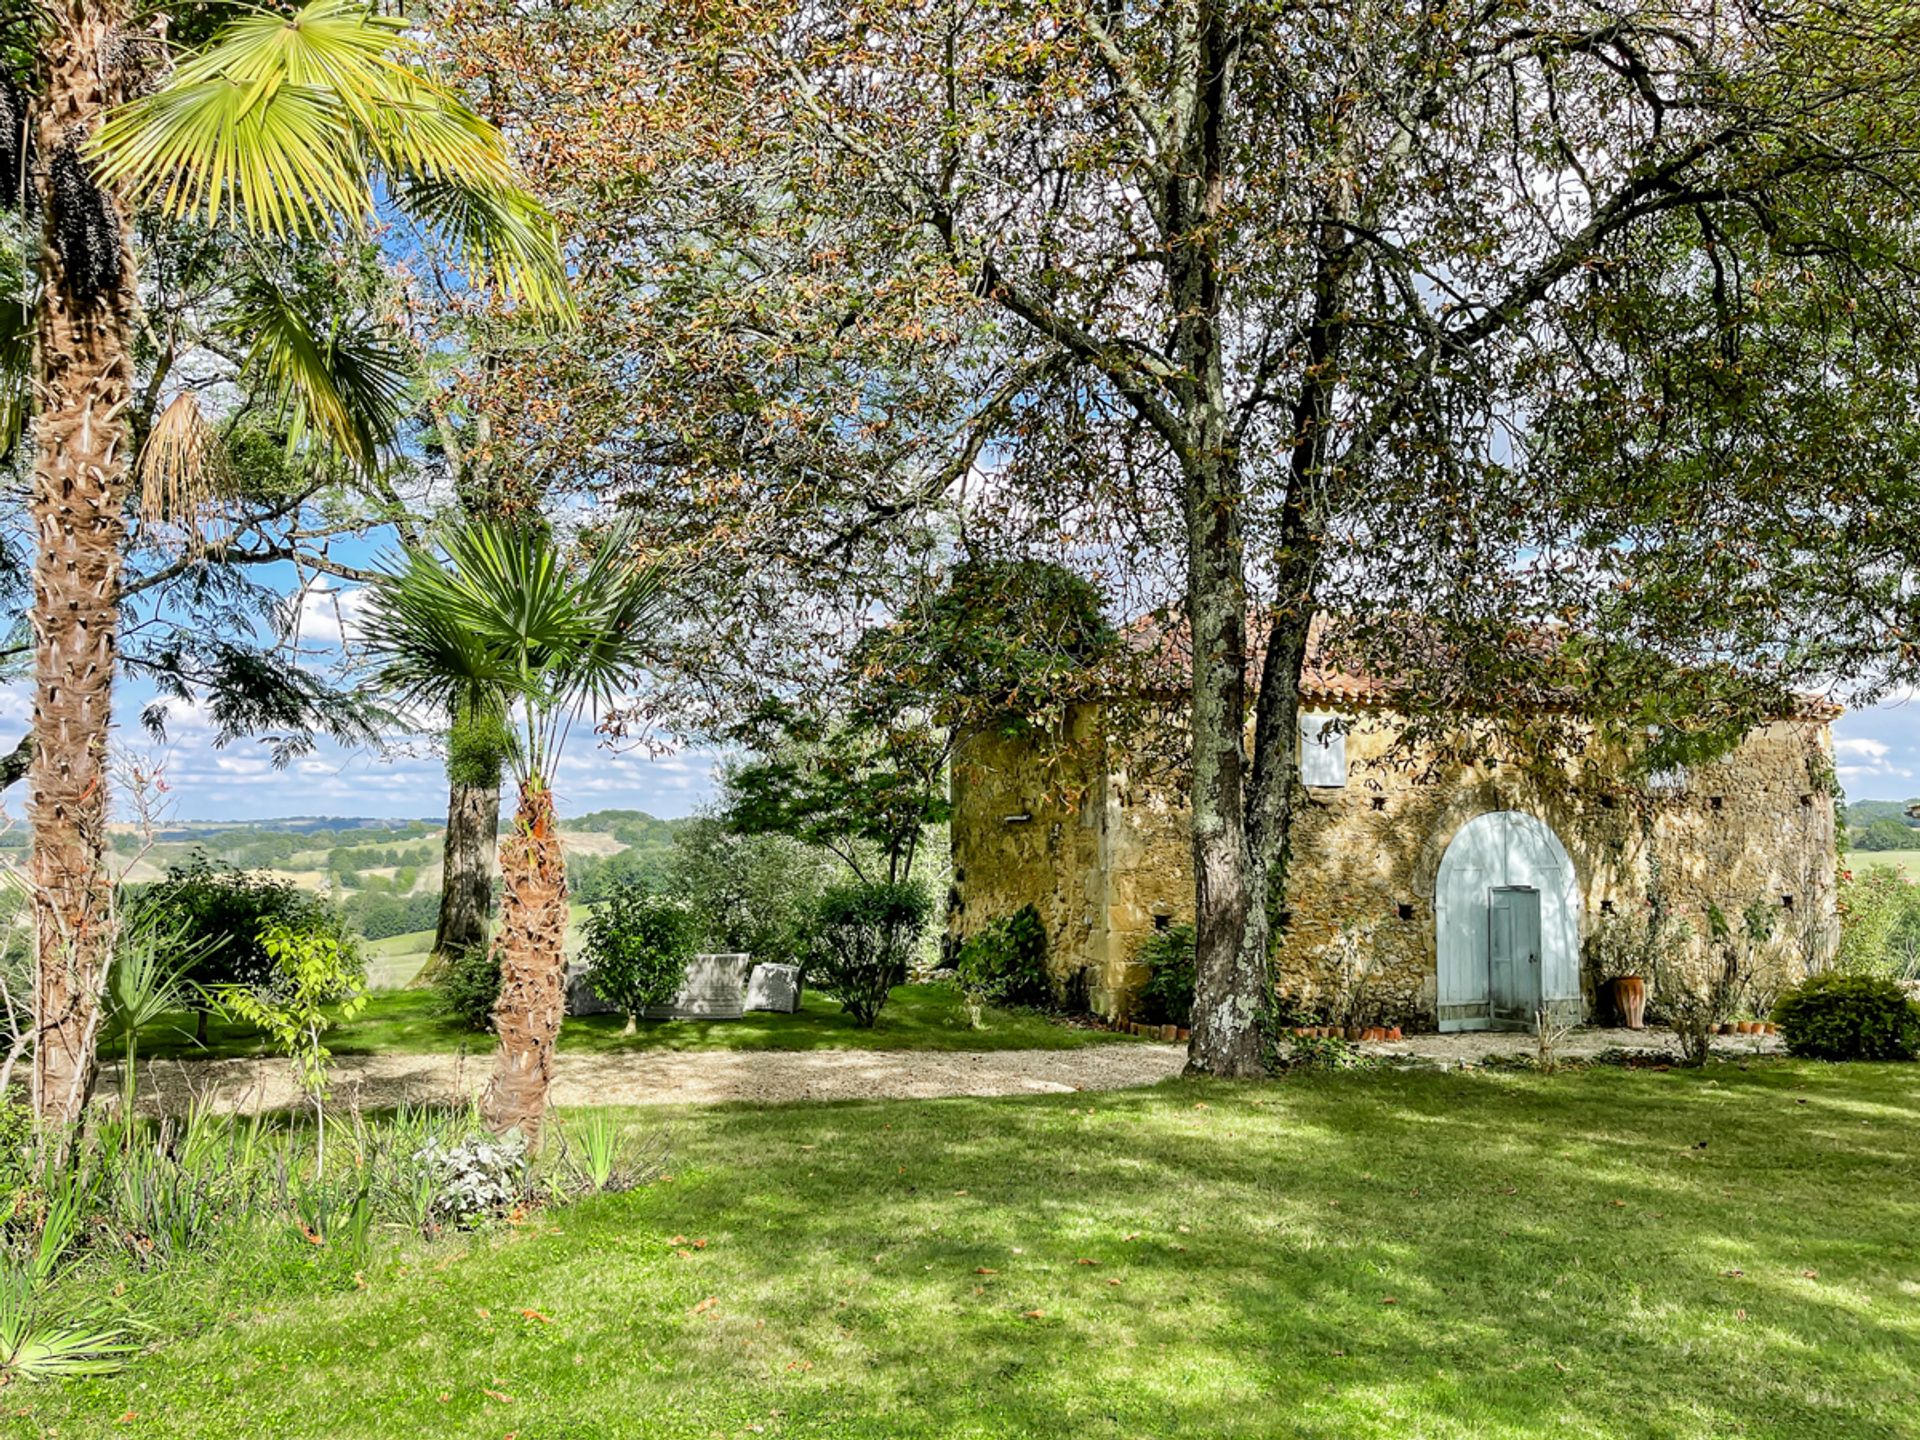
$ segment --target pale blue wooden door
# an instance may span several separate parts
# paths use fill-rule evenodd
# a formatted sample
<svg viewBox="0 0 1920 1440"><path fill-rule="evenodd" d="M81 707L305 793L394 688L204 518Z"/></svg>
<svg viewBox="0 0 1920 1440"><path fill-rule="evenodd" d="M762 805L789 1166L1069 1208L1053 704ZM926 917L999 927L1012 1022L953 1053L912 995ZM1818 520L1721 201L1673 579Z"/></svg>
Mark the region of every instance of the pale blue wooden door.
<svg viewBox="0 0 1920 1440"><path fill-rule="evenodd" d="M1503 887L1489 891L1488 908L1489 976L1491 1018L1496 1022L1531 1024L1541 1001L1541 895L1535 888Z"/></svg>

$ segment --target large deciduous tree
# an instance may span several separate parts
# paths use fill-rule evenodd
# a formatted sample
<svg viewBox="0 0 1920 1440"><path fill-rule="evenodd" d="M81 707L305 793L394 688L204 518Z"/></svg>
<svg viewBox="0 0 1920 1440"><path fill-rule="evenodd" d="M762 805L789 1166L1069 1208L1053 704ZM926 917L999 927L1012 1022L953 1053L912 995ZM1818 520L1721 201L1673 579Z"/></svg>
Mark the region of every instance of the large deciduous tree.
<svg viewBox="0 0 1920 1440"><path fill-rule="evenodd" d="M1316 612L1339 612L1342 645L1389 655L1410 678L1436 653L1450 672L1424 689L1432 705L1497 711L1540 682L1569 683L1607 723L1751 719L1791 684L1844 668L1866 694L1914 668L1913 527L1916 57L1910 13L1901 7L1501 0L1465 4L878 0L855 7L741 0L584 20L577 7L465 8L474 49L506 77L567 74L562 100L528 108L580 206L608 196L645 217L601 232L613 312L682 320L676 342L623 371L597 444L638 491L752 496L741 515L776 512L787 494L832 497L841 539L914 509L955 505L1104 551L1122 571L1166 573L1191 653L1191 777L1199 946L1192 1066L1227 1075L1255 1069L1296 793L1297 684ZM837 378L835 404L813 404L807 374ZM858 482L820 460L858 445ZM563 97L619 94L589 118ZM1512 643L1518 628L1576 643ZM713 414L706 437L671 419ZM677 411L649 380L671 375Z"/></svg>
<svg viewBox="0 0 1920 1440"><path fill-rule="evenodd" d="M130 467L136 306L132 221L142 210L286 238L354 227L382 200L452 240L476 275L489 275L532 304L565 309L565 279L548 216L520 187L501 137L416 65L420 46L396 20L349 0L315 0L291 14L253 12L173 69L164 16L145 24L120 0L37 0L38 60L31 93L0 107L7 119L24 106L32 120L4 146L9 185L29 174L41 224L36 267L34 464L36 704L30 814L38 971L33 1100L44 1115L71 1119L91 1086L105 944L110 940L111 888L103 862L108 810L107 755ZM364 464L368 437L334 385L323 347L302 344L269 294L248 321L249 337L271 357L267 377L317 435Z"/></svg>

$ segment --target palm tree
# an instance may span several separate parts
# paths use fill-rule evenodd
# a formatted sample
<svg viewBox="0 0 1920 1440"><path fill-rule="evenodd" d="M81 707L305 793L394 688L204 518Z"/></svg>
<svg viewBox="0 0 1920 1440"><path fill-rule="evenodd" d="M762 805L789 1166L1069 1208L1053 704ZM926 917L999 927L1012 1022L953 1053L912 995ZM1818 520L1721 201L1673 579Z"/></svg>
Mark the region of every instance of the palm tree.
<svg viewBox="0 0 1920 1440"><path fill-rule="evenodd" d="M314 0L292 14L249 13L150 90L170 59L165 17L136 27L127 0L38 0L39 35L29 143L14 145L36 188L43 228L36 267L33 519L38 533L34 585L36 688L30 810L37 955L34 1105L45 1117L73 1119L91 1087L106 953L113 937L111 886L105 866L108 742L132 438L136 296L129 219L143 207L275 238L332 234L361 225L378 196L457 247L471 273L530 306L566 312L566 277L550 216L520 187L501 135L419 68L420 45L401 18L375 15L363 0ZM277 391L290 422L364 465L380 438L340 385L341 367L266 297L249 322L258 373ZM173 470L201 444L192 415L180 414L163 465ZM10 178L0 178L0 200L21 198Z"/></svg>
<svg viewBox="0 0 1920 1440"><path fill-rule="evenodd" d="M447 534L439 553L411 549L376 580L366 618L367 648L381 682L403 703L449 714L506 713L512 734L509 763L519 789L515 823L501 844L502 903L495 945L501 960L502 986L496 1013L496 1064L482 1107L490 1127L538 1138L565 1001L566 872L552 789L555 768L575 721L590 709L603 708L640 675L649 625L660 615L668 595L664 567L636 550L631 526L621 524L564 550L545 526L466 518Z"/></svg>

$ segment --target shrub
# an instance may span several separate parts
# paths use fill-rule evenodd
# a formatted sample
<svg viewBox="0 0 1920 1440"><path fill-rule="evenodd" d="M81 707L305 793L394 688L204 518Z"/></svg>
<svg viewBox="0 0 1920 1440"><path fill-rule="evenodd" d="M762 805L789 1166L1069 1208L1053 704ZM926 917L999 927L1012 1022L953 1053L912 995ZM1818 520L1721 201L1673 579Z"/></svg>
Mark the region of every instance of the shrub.
<svg viewBox="0 0 1920 1440"><path fill-rule="evenodd" d="M502 978L499 956L491 945L477 945L450 951L432 981L438 997L437 1009L477 1031L489 1030L492 1024L491 1017L498 1001Z"/></svg>
<svg viewBox="0 0 1920 1440"><path fill-rule="evenodd" d="M679 990L698 941L697 921L685 901L653 894L640 883L630 880L613 885L593 907L584 929L589 978L597 996L627 1013L630 1034L639 1013L647 1007L667 1004Z"/></svg>
<svg viewBox="0 0 1920 1440"><path fill-rule="evenodd" d="M206 991L225 986L256 987L270 980L275 966L260 937L271 927L333 941L356 974L364 974L364 963L338 909L318 896L299 890L290 880L242 871L197 851L186 862L170 866L166 875L130 897L132 905L169 933L177 935L182 951L197 957L184 978ZM199 1021L203 1040L206 1010L202 1007Z"/></svg>
<svg viewBox="0 0 1920 1440"><path fill-rule="evenodd" d="M932 908L925 888L914 882L849 882L827 888L816 907L806 975L809 982L837 1000L861 1028L872 1027L893 986L904 980L909 957Z"/></svg>
<svg viewBox="0 0 1920 1440"><path fill-rule="evenodd" d="M1836 906L1840 921L1840 940L1834 967L1850 973L1896 978L1920 978L1920 888L1896 867L1874 866L1841 873Z"/></svg>
<svg viewBox="0 0 1920 1440"><path fill-rule="evenodd" d="M432 1179L432 1215L464 1226L505 1214L517 1204L527 1189L528 1157L524 1141L516 1132L504 1136L470 1135L450 1145L432 1136L414 1157Z"/></svg>
<svg viewBox="0 0 1920 1440"><path fill-rule="evenodd" d="M1772 1017L1780 1025L1790 1053L1803 1057L1834 1060L1912 1059L1920 1048L1920 1007L1907 999L1900 985L1881 977L1828 972L1810 978L1780 997Z"/></svg>
<svg viewBox="0 0 1920 1440"><path fill-rule="evenodd" d="M1036 908L1029 904L981 929L963 943L954 963L961 987L1005 1004L1045 1006L1056 998L1046 965L1047 937Z"/></svg>
<svg viewBox="0 0 1920 1440"><path fill-rule="evenodd" d="M802 955L814 905L837 864L830 853L783 834L748 835L731 832L720 819L705 815L680 824L667 863L669 893L685 896L700 922L703 944L716 951L751 954L757 960L788 962Z"/></svg>
<svg viewBox="0 0 1920 1440"><path fill-rule="evenodd" d="M1144 1023L1190 1026L1195 987L1197 940L1194 926L1183 924L1153 932L1144 938L1136 953L1136 960L1149 968L1149 977L1135 1004L1135 1015Z"/></svg>

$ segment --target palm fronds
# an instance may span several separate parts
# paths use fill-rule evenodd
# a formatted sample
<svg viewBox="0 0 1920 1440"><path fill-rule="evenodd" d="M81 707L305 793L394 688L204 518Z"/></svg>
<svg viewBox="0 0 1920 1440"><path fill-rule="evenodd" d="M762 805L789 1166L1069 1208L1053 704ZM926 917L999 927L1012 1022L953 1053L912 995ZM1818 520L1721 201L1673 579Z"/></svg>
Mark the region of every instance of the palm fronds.
<svg viewBox="0 0 1920 1440"><path fill-rule="evenodd" d="M372 209L379 186L424 223L445 230L480 275L530 305L562 315L571 308L553 218L524 191L501 134L418 66L422 46L401 17L377 14L362 0L312 0L290 16L259 10L230 25L208 49L180 64L166 85L111 112L92 142L101 182L118 184L131 199L157 204L167 215L202 214L210 225L229 215L247 228L277 237L358 224Z"/></svg>
<svg viewBox="0 0 1920 1440"><path fill-rule="evenodd" d="M407 703L458 712L491 705L517 708L522 728L514 763L521 773L546 773L573 717L585 706L607 703L640 673L647 629L667 600L667 571L637 550L631 528L622 524L599 536L590 551L564 552L546 528L472 519L446 534L440 553L411 550L376 582L364 629L380 682Z"/></svg>
<svg viewBox="0 0 1920 1440"><path fill-rule="evenodd" d="M226 328L251 342L242 368L253 393L270 399L288 430L289 448L296 449L310 436L318 437L363 470L372 467L380 451L391 442L403 418L412 376L409 358L391 333L375 324L316 315L302 299L263 275L254 275L238 290Z"/></svg>

